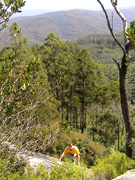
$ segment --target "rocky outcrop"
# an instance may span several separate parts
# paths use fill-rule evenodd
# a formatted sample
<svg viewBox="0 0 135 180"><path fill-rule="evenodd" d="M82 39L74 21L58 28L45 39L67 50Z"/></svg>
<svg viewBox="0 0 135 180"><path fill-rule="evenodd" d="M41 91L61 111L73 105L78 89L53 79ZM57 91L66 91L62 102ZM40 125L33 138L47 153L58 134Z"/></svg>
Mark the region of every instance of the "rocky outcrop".
<svg viewBox="0 0 135 180"><path fill-rule="evenodd" d="M135 180L135 169L133 170L131 170L124 174L112 180Z"/></svg>
<svg viewBox="0 0 135 180"><path fill-rule="evenodd" d="M22 151L17 154L20 156L20 154L23 158L27 160L30 166L34 168L35 166L35 168L41 164L43 164L46 168L46 169L50 171L52 166L57 163L57 164L61 164L62 162L55 158L39 153L36 153L28 151L24 150L26 151ZM111 180L135 180L135 169L133 170L131 170L124 174L114 179Z"/></svg>
<svg viewBox="0 0 135 180"><path fill-rule="evenodd" d="M42 164L43 165L47 168L46 169L50 171L52 166L56 164L61 164L62 162L55 158L39 153L35 153L30 151L24 150L23 150L17 153L18 158L19 157L23 157L28 163L32 168L35 168Z"/></svg>
<svg viewBox="0 0 135 180"><path fill-rule="evenodd" d="M17 153L16 154L16 155L18 158L19 159L23 158L28 164L29 165L35 170L37 169L35 168L42 164L43 165L44 165L47 170L50 171L52 166L56 164L60 165L61 164L63 163L57 159L53 157L50 157L50 156L39 153L34 153L36 152L29 151L25 149L17 149L15 145L9 143L9 142L5 142L3 143L6 147L7 145L9 149Z"/></svg>

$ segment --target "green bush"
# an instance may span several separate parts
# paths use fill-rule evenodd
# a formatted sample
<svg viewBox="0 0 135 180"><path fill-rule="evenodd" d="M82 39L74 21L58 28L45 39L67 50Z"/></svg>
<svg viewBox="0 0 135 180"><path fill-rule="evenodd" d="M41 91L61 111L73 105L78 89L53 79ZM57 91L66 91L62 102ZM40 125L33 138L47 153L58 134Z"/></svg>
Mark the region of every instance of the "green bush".
<svg viewBox="0 0 135 180"><path fill-rule="evenodd" d="M37 168L36 172L34 172L32 168L28 168L27 171L27 173L24 173L24 169L26 166L26 162L25 164L23 160L20 161L15 158L16 157L11 154L10 153L8 157L6 154L5 152L5 157L8 159L4 159L2 155L0 158L0 180L49 180L49 174L45 167L42 165Z"/></svg>
<svg viewBox="0 0 135 180"><path fill-rule="evenodd" d="M36 173L35 171L34 173L32 168L28 168L28 169L27 173L23 175L21 180L49 180L49 174L45 167L42 165L38 166L40 167L37 167Z"/></svg>
<svg viewBox="0 0 135 180"><path fill-rule="evenodd" d="M14 171L12 170L14 169L9 168L8 163L9 163L8 160L6 160L0 159L0 180L20 180L20 176L21 177L19 173Z"/></svg>
<svg viewBox="0 0 135 180"><path fill-rule="evenodd" d="M51 172L51 176L50 180L70 180L68 179L73 180L82 180L84 175L85 175L85 170L78 166L71 163L64 163L60 166L55 166L53 167Z"/></svg>
<svg viewBox="0 0 135 180"><path fill-rule="evenodd" d="M97 159L95 163L95 166L91 167L91 171L92 169L94 179L99 180L103 179L106 180L110 180L120 175L125 173L127 170L135 168L135 161L129 158L124 154L119 152L113 152L111 155L107 156L103 159Z"/></svg>
<svg viewBox="0 0 135 180"><path fill-rule="evenodd" d="M98 159L103 157L105 154L107 150L106 149L104 146L94 142L88 142L86 146L85 151L83 153L83 157L85 160L85 165L86 163L89 168L91 166L94 165L95 160L98 158Z"/></svg>
<svg viewBox="0 0 135 180"><path fill-rule="evenodd" d="M19 180L19 179L24 172L24 169L26 165L26 163L23 159L19 160L18 157L17 159L14 152L10 152L10 151L7 147L3 153L1 150L0 155L0 180L6 180L10 179L15 180Z"/></svg>

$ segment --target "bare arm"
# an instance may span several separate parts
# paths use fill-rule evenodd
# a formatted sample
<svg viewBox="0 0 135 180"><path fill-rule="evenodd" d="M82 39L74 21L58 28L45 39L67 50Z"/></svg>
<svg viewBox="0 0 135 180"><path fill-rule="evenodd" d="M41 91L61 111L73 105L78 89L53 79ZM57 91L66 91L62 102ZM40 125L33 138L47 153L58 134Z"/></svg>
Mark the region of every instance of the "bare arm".
<svg viewBox="0 0 135 180"><path fill-rule="evenodd" d="M80 165L80 155L78 155L77 158L77 165Z"/></svg>
<svg viewBox="0 0 135 180"><path fill-rule="evenodd" d="M64 157L64 153L62 153L62 154L59 160L60 160Z"/></svg>

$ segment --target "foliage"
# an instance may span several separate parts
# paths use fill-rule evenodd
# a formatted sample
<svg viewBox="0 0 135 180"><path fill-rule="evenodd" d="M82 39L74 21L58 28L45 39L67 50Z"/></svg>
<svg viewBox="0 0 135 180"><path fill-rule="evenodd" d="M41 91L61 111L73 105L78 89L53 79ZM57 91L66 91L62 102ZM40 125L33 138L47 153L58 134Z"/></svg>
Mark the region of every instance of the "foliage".
<svg viewBox="0 0 135 180"><path fill-rule="evenodd" d="M24 173L20 173L20 171L16 170L18 171L12 172L11 170L7 170L7 165L6 167L7 162L5 161L1 161L0 159L0 168L1 170L0 175L0 179L3 180L7 179L8 180L64 180L69 179L74 180L78 180L88 176L88 173L85 168L82 168L76 165L74 165L70 163L65 163L59 166L57 165L53 166L50 175L49 173L43 165L41 165L38 167L37 167L36 171L32 171L34 170L30 167L27 167L27 171Z"/></svg>
<svg viewBox="0 0 135 180"><path fill-rule="evenodd" d="M57 158L58 156L58 159L64 150L66 146L67 148L68 143L71 142L79 148L80 152L82 152L83 146L83 142L84 142L86 138L86 134L81 134L78 132L76 132L72 130L69 132L61 132L61 134L59 134L58 138L52 146L48 148L46 152L51 155L55 154Z"/></svg>
<svg viewBox="0 0 135 180"><path fill-rule="evenodd" d="M130 26L131 27L127 28L127 32L124 32L124 33L127 37L128 39L131 43L134 48L135 46L135 20L134 20L130 22Z"/></svg>
<svg viewBox="0 0 135 180"><path fill-rule="evenodd" d="M108 146L114 144L117 138L117 121L118 117L114 114L113 113L110 109L106 109L104 113L100 115L99 116L97 119L98 128L97 129L95 128L97 132L98 136L98 140L99 142L105 144L103 145Z"/></svg>
<svg viewBox="0 0 135 180"><path fill-rule="evenodd" d="M86 128L85 112L88 105L94 101L95 96L95 90L97 86L97 78L98 80L96 73L97 70L95 65L93 61L91 59L89 51L86 49L82 49L78 55L77 54L76 61L76 71L75 76L76 78L74 86L75 92L75 94L78 98L78 102L80 105L80 124L81 132L83 133L85 126Z"/></svg>
<svg viewBox="0 0 135 180"><path fill-rule="evenodd" d="M67 179L74 180L82 180L84 175L85 175L85 173L84 169L83 169L76 165L69 163L64 163L60 166L55 166L53 167L51 172L51 176L50 180L69 180Z"/></svg>
<svg viewBox="0 0 135 180"><path fill-rule="evenodd" d="M19 38L19 40L22 35L21 30L16 22L14 22L12 26L10 28L10 35L12 39L10 40L15 41L16 41L17 38Z"/></svg>
<svg viewBox="0 0 135 180"><path fill-rule="evenodd" d="M106 84L104 84L98 87L97 92L97 94L96 101L100 103L99 104L103 105L107 105L112 103L113 101L116 102L120 103L119 87L119 85L118 81L112 81Z"/></svg>
<svg viewBox="0 0 135 180"><path fill-rule="evenodd" d="M20 8L21 9L25 4L25 1L23 0L3 0L5 1L1 1L0 4L0 22L1 28L0 26L0 31L4 28L5 28L7 23L9 20L9 19L14 13L21 12Z"/></svg>
<svg viewBox="0 0 135 180"><path fill-rule="evenodd" d="M110 180L117 177L118 176L126 172L127 170L132 169L135 167L135 162L129 158L124 154L119 152L115 152L114 150L111 155L107 156L101 160L102 159L97 159L94 166L91 169L93 173L93 179L98 180L104 179L106 180Z"/></svg>
<svg viewBox="0 0 135 180"><path fill-rule="evenodd" d="M128 90L128 96L131 104L134 104L135 102L135 74L134 76L135 68L135 62L134 62L130 65L129 70L129 71L127 75Z"/></svg>
<svg viewBox="0 0 135 180"><path fill-rule="evenodd" d="M3 153L0 153L0 179L3 180L8 179L12 179L14 180L21 177L21 176L24 172L24 169L26 165L26 163L21 157L21 160L20 160L14 155L16 154L12 152L7 148L5 148Z"/></svg>
<svg viewBox="0 0 135 180"><path fill-rule="evenodd" d="M52 155L56 154L55 155L58 159L62 153L67 146L69 142L71 142L76 146L79 148L81 161L81 166L85 166L89 167L94 164L95 160L102 157L107 153L107 149L103 145L89 140L89 135L88 137L86 133L80 134L79 132L71 131L68 133L62 133L62 134L58 136L58 138L52 146L47 149L46 153L52 156ZM69 157L67 153L62 160L62 161L67 162Z"/></svg>
<svg viewBox="0 0 135 180"><path fill-rule="evenodd" d="M81 153L81 164L85 164L89 167L94 164L95 160L98 158L102 158L106 152L106 148L98 142L108 146L116 145L119 133L123 139L124 135L122 131L123 125L118 117L116 107L110 108L110 105L114 105L119 104L119 88L118 77L111 77L110 69L115 74L116 68L109 69L111 65L107 67L100 62L100 66L92 61L90 52L85 48L82 49L71 42L64 43L53 33L49 34L45 39L45 43L42 46L36 45L30 48L26 38L22 38L21 30L15 22L10 30L12 46L3 48L0 54L0 86L1 90L0 105L0 127L1 132L0 136L2 141L6 140L16 144L21 148L22 146L30 150L50 154L54 156L59 157L62 152L69 142L71 142L78 147ZM102 39L99 35L98 39L92 40L94 41L89 43L96 43L96 48L102 52L108 50L103 47ZM132 89L134 89L133 79L128 76L129 83ZM68 174L72 175L68 171L60 176L67 178ZM36 178L38 175L29 174L27 178ZM116 48L111 46L112 41L110 40L110 48ZM43 171L43 177L45 177L46 172ZM109 36L105 39L109 42ZM82 130L83 134L80 134L80 129ZM94 109L95 104L98 106ZM15 176L19 178L19 174ZM131 75L134 71L134 70L131 71ZM86 130L89 135L86 135ZM74 177L77 178L78 174Z"/></svg>
<svg viewBox="0 0 135 180"><path fill-rule="evenodd" d="M104 74L107 78L109 82L114 81L118 81L119 77L118 78L119 74L116 64L109 63L111 64L107 63L107 64L100 63L100 65L103 69Z"/></svg>
<svg viewBox="0 0 135 180"><path fill-rule="evenodd" d="M84 161L88 168L89 168L95 163L96 159L100 159L104 157L104 156L107 152L107 149L102 145L98 143L92 142L89 141L87 144L85 149L82 154L84 160L85 158L85 161Z"/></svg>
<svg viewBox="0 0 135 180"><path fill-rule="evenodd" d="M14 157L13 159L12 157L12 161L7 160L4 159L4 160L0 158L0 179L2 180L6 180L4 179L9 180L49 180L49 174L48 172L43 165L38 166L35 173L32 168L28 167L26 168L26 166L27 165L22 163L24 162L21 160L20 164L16 162ZM13 165L14 161L15 163L14 169L9 168L9 164L12 163ZM28 170L25 172L24 172L24 167L26 171L26 169ZM19 168L21 167L23 170L23 171Z"/></svg>
<svg viewBox="0 0 135 180"><path fill-rule="evenodd" d="M34 170L30 167L27 168L27 173L23 174L23 176L19 179L22 180L49 180L50 178L49 177L49 173L43 165L41 164L42 165L38 166L35 172L32 171Z"/></svg>
<svg viewBox="0 0 135 180"><path fill-rule="evenodd" d="M91 170L85 169L87 168L77 166L72 163L67 162L62 164L63 165L54 165L52 168L50 175L43 165L38 166L36 171L33 171L33 169L29 167L27 167L27 171L24 173L20 172L19 168L14 171L10 170L11 169L8 170L7 166L8 162L4 160L4 162L1 158L0 163L0 170L1 168L0 175L0 179L3 180L7 179L8 180L10 179L15 180L65 180L71 179L76 180L81 180L84 178L87 180L91 179L94 180L99 180L103 179L106 180L110 180L126 172L127 170L135 168L135 162L122 153L116 152L113 149L111 154L101 159L101 158L96 160L94 166L91 167Z"/></svg>
<svg viewBox="0 0 135 180"><path fill-rule="evenodd" d="M16 29L19 29L18 25L15 22L11 28L12 32L14 41L12 46L3 48L0 54L0 70L0 88L1 86L0 108L1 116L0 114L1 137L1 141L9 141L15 143L19 145L19 147L25 146L25 148L29 148L34 151L42 150L41 145L44 150L50 145L52 144L59 130L59 117L56 105L54 101L56 102L52 96L52 92L48 90L49 88L46 71L42 69L43 67L42 61L38 58L36 59L26 41L22 39L17 39L16 35L14 38L14 32L16 32ZM56 122L51 120L55 118ZM54 113L51 116L51 111Z"/></svg>

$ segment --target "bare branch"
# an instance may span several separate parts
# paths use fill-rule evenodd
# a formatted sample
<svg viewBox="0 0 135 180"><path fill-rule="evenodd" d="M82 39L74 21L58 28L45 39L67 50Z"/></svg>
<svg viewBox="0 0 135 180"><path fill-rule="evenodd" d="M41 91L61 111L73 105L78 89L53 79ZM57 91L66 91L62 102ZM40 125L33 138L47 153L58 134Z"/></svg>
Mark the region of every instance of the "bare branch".
<svg viewBox="0 0 135 180"><path fill-rule="evenodd" d="M97 0L98 2L101 6L101 7L103 10L105 14L107 22L108 27L111 34L114 39L118 45L122 50L124 54L125 55L126 55L126 51L123 45L121 44L120 43L117 39L113 32L113 30L111 26L107 12L100 0ZM111 3L112 1L115 6L117 5L117 0L114 2L114 0L111 0Z"/></svg>
<svg viewBox="0 0 135 180"><path fill-rule="evenodd" d="M111 0L111 2L116 12L121 19L123 23L123 31L126 32L127 28L127 21L123 14L121 13L117 6L117 3L113 1L115 0ZM124 34L125 45L129 42L125 35Z"/></svg>
<svg viewBox="0 0 135 180"><path fill-rule="evenodd" d="M120 65L116 59L114 57L113 59L117 66L120 71Z"/></svg>

